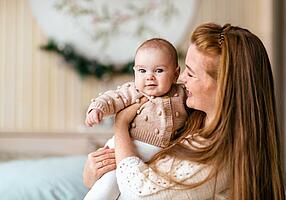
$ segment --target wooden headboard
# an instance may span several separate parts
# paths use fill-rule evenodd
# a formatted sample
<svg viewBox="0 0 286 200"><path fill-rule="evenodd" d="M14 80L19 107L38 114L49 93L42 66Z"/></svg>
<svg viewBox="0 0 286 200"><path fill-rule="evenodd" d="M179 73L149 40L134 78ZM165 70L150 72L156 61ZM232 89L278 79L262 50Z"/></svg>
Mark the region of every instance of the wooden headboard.
<svg viewBox="0 0 286 200"><path fill-rule="evenodd" d="M94 133L59 133L27 132L0 132L0 152L24 153L28 154L31 153L55 155L71 155L86 154L98 148L103 146L106 141L113 135L112 130L99 130Z"/></svg>

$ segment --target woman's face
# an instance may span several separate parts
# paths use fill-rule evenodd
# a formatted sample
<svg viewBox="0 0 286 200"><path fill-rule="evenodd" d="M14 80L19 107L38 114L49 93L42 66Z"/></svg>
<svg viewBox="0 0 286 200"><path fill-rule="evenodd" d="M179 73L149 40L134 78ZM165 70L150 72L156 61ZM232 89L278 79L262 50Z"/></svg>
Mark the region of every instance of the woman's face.
<svg viewBox="0 0 286 200"><path fill-rule="evenodd" d="M186 86L187 94L187 98L186 103L188 107L203 111L206 113L208 118L212 118L214 114L215 110L216 93L217 89L217 84L216 80L209 75L206 70L218 65L219 61L219 56L212 56L204 54L198 51L195 45L191 44L188 50L185 62L186 63L186 67L180 78Z"/></svg>

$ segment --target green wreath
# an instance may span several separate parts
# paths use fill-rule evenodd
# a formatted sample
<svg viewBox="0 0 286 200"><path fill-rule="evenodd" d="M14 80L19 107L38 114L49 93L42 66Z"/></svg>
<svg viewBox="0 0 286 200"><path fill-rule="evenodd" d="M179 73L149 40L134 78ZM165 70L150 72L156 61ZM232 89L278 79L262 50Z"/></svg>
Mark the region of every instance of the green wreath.
<svg viewBox="0 0 286 200"><path fill-rule="evenodd" d="M95 76L96 78L100 79L107 76L111 77L111 76L119 74L132 74L133 72L134 61L129 62L125 64L120 67L120 70L117 69L114 64L104 64L94 59L89 59L77 53L72 45L68 44L67 44L63 46L58 45L55 41L51 39L45 44L40 47L43 50L56 53L63 57L66 62L72 65L75 70L79 73L81 77L91 76Z"/></svg>

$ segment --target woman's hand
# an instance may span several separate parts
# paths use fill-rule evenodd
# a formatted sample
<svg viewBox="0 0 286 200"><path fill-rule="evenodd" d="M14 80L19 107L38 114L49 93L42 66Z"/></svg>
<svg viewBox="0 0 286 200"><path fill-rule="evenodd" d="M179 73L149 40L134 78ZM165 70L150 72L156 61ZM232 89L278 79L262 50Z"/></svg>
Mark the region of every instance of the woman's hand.
<svg viewBox="0 0 286 200"><path fill-rule="evenodd" d="M107 147L103 147L105 148L101 148L96 151L89 154L87 159L85 163L83 174L83 181L86 187L91 188L96 181L103 175L108 172L116 169L115 154L115 153L114 149L110 149Z"/></svg>

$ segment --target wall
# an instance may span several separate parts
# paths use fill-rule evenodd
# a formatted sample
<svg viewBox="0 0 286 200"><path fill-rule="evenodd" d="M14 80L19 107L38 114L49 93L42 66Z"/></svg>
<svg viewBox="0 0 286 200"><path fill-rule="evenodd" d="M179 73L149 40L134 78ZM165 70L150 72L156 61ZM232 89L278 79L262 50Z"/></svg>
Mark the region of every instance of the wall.
<svg viewBox="0 0 286 200"><path fill-rule="evenodd" d="M93 78L89 79L83 80L72 70L68 68L62 60L55 55L44 52L39 50L39 46L45 43L47 38L42 33L33 17L27 1L23 0L0 0L0 7L0 84L0 131L60 131L64 132L81 130L85 113L84 112L92 97L97 94L100 88L104 89L109 86L110 82L100 82ZM112 82L122 81L117 78ZM130 77L126 77L122 79L127 79Z"/></svg>
<svg viewBox="0 0 286 200"><path fill-rule="evenodd" d="M98 81L91 78L82 80L77 74L63 63L60 58L53 54L48 54L39 50L39 45L45 43L47 38L41 31L31 13L27 0L1 0L0 3L0 113L0 132L12 131L17 132L21 131L25 132L29 131L56 132L71 132L84 131L83 124L86 109L90 99L100 91L112 88L119 83L131 79L131 76L118 77L107 82ZM240 25L248 28L262 38L269 52L272 60L272 5L271 1L265 0L254 0L250 1L246 0L202 0L194 24L190 24L190 31L196 25L208 21L212 21L220 23L230 22L236 25ZM182 48L186 49L188 43L187 40L182 42Z"/></svg>

